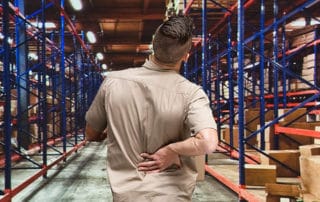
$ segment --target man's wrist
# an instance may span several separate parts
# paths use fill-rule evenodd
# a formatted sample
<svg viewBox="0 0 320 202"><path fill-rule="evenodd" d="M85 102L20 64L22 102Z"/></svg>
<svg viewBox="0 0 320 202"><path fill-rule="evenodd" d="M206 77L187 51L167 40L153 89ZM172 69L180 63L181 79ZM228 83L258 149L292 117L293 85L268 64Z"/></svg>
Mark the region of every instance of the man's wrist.
<svg viewBox="0 0 320 202"><path fill-rule="evenodd" d="M172 143L166 146L166 147L169 151L174 153L178 155L180 154L177 152L175 147L175 143Z"/></svg>

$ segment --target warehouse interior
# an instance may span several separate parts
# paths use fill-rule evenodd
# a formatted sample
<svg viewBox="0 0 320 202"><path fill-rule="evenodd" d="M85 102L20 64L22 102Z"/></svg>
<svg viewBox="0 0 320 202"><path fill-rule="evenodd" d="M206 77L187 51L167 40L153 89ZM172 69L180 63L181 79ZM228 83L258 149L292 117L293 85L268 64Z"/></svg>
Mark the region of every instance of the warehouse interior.
<svg viewBox="0 0 320 202"><path fill-rule="evenodd" d="M193 201L244 201L255 202L296 201L313 202L320 201L320 77L320 0L314 0L162 0L65 0L44 0L38 1L2 0L0 6L0 73L0 168L0 201L44 201L47 195L49 201L112 201L105 174L105 144L88 142L84 138L85 115L102 81L109 72L141 66L152 53L152 37L157 27L170 15L183 14L191 16L195 24L193 44L188 60L182 67L181 75L202 87L208 96L218 128L219 146L216 152L197 158L199 175ZM91 185L75 173L85 167L90 173L87 178L97 180ZM72 194L68 195L58 191L56 195L52 194L57 186ZM66 189L73 186L70 180L86 190ZM97 192L93 198L89 196L91 192ZM99 183L101 187L95 188Z"/></svg>

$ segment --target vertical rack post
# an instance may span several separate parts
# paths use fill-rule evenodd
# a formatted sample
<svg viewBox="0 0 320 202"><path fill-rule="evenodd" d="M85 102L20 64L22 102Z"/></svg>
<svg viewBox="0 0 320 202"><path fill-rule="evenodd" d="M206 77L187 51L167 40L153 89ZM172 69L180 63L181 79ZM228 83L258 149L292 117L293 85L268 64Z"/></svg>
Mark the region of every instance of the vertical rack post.
<svg viewBox="0 0 320 202"><path fill-rule="evenodd" d="M233 137L234 116L234 97L233 72L232 57L231 59L232 54L232 50L231 31L231 17L229 14L228 18L227 27L227 55L228 75L228 80L229 86L228 84L229 94L229 113L230 111L229 118L229 124L230 144L232 148L234 146Z"/></svg>
<svg viewBox="0 0 320 202"><path fill-rule="evenodd" d="M285 23L283 23L282 26L282 58L281 60L282 66L284 69L287 68L286 62L286 32ZM282 75L283 87L282 85L283 93L282 99L283 104L283 108L286 108L287 102L287 81L286 72L284 71L282 71Z"/></svg>
<svg viewBox="0 0 320 202"><path fill-rule="evenodd" d="M46 19L45 16L45 12L46 0L42 0L41 3L41 8L42 6L41 13L42 26L41 29L42 34L41 37L41 56L42 70L40 70L39 84L40 86L39 90L40 98L43 100L40 100L40 105L39 109L40 113L40 128L41 134L40 132L40 137L42 137L42 149L43 167L47 167L47 100L46 79L47 75L46 58L46 32L45 23Z"/></svg>
<svg viewBox="0 0 320 202"><path fill-rule="evenodd" d="M26 40L26 28L25 23L19 16L15 16L16 28L15 27L16 35L16 45L17 43L16 52L16 62L17 74L16 78L17 90L17 101L18 99L17 106L18 107L17 114L17 123L18 133L17 137L18 149L21 153L21 147L27 149L31 142L30 140L30 136L25 134L29 132L28 110L29 100L29 96L28 89L29 91L28 78L28 72L26 72L27 68L27 56L26 52L27 50L25 42ZM15 5L19 10L24 15L24 0L15 0Z"/></svg>
<svg viewBox="0 0 320 202"><path fill-rule="evenodd" d="M74 130L75 144L76 146L78 143L78 132L79 128L78 115L79 117L78 110L78 83L77 79L79 78L78 75L78 70L79 64L78 66L79 51L76 42L76 38L73 34L72 39L73 39L74 51L73 61L74 75L74 91L75 95L74 96L74 120L75 126Z"/></svg>
<svg viewBox="0 0 320 202"><path fill-rule="evenodd" d="M81 49L82 63L79 68L79 77L80 83L79 81L80 96L79 94L80 100L81 112L81 116L84 116L84 114L86 110L85 93L84 84L86 80L85 79L84 68L85 70L86 63L84 55L83 47L81 47ZM84 127L85 123L84 119L82 119L81 122L81 126ZM81 31L81 37L83 41L84 39L84 33L85 32Z"/></svg>
<svg viewBox="0 0 320 202"><path fill-rule="evenodd" d="M273 29L273 60L275 63L278 62L278 25L277 21L278 15L278 1L276 0L274 0L273 3L274 24ZM279 97L278 88L278 67L275 66L275 65L271 65L273 66L273 80L274 100L274 118L277 118L278 116L278 95ZM279 136L275 135L274 136L274 145L275 149L278 149L279 147Z"/></svg>
<svg viewBox="0 0 320 202"><path fill-rule="evenodd" d="M244 5L244 0L238 0L238 9L237 30L237 38L238 42L237 46L238 56L238 76L237 74L238 81L239 113L239 167L239 182L240 186L244 186L245 185L244 166L244 114L244 82L243 78L244 74L244 66L243 62L244 56L244 43L243 45L244 39L244 8L243 3Z"/></svg>
<svg viewBox="0 0 320 202"><path fill-rule="evenodd" d="M220 85L221 83L221 78L223 74L221 74L219 58L217 56L216 59L216 72L215 89L215 99L217 102L217 126L219 137L219 141L222 139L221 134L221 127L222 123L221 119L222 115L221 96L222 98L221 93ZM217 54L219 51L219 43L216 43L216 48Z"/></svg>
<svg viewBox="0 0 320 202"><path fill-rule="evenodd" d="M2 25L2 31L4 35L3 44L3 50L4 48L3 57L3 67L4 71L2 81L3 79L3 84L5 95L4 120L4 136L5 154L5 188L4 192L10 194L11 190L11 120L11 99L10 90L11 92L10 83L10 46L8 42L9 34L9 0L3 0L2 3L3 8Z"/></svg>
<svg viewBox="0 0 320 202"><path fill-rule="evenodd" d="M320 70L319 72L320 65L319 67L320 63L319 62L320 58L319 51L320 47L319 43L315 43L313 47L314 55L315 55L314 64L314 81L315 86L319 87L320 83L319 84L320 80L319 78L320 76L319 74ZM314 36L315 34L314 39L315 41L320 39L320 29L318 26L314 32Z"/></svg>
<svg viewBox="0 0 320 202"><path fill-rule="evenodd" d="M253 41L252 50L250 61L252 66L251 72L252 82L251 80L252 84L252 89L248 88L249 93L253 94L252 95L253 98L252 99L254 106L256 105L256 94L257 78L255 74L257 68L256 65L256 49L257 41ZM251 92L250 91L251 89Z"/></svg>
<svg viewBox="0 0 320 202"><path fill-rule="evenodd" d="M57 97L57 84L59 80L57 77L56 69L55 69L57 61L56 62L57 58L56 55L58 51L54 49L52 51L51 63L53 70L54 71L51 71L52 90L52 104L53 108L52 111L49 112L52 120L51 121L53 127L52 129L52 133L53 137L59 136L56 133L56 114L57 108L56 104L57 104L55 101ZM52 42L54 39L55 34L54 31L50 34L50 38ZM59 135L60 137L60 134Z"/></svg>
<svg viewBox="0 0 320 202"><path fill-rule="evenodd" d="M260 76L259 91L260 91L259 95L260 107L260 114L264 116L260 116L260 125L262 129L265 124L265 116L263 115L265 112L265 107L264 90L264 86L265 80L264 75L265 61L264 50L265 52L264 41L264 32L261 30L264 30L265 16L265 0L260 0L260 36L259 40L260 46L260 73L259 71ZM260 133L260 141L261 139L260 145L260 149L264 150L265 148L265 131L263 128Z"/></svg>
<svg viewBox="0 0 320 202"><path fill-rule="evenodd" d="M65 38L64 34L65 30L65 20L63 12L60 12L60 48L61 54L60 69L61 95L61 99L60 103L61 107L61 115L60 119L61 127L61 135L63 139L63 153L66 153L67 140L66 133L66 115L67 117L66 110L66 103L65 105L66 97L66 90L65 71L65 55L64 48L65 42L64 38ZM64 0L60 0L60 5L61 9L64 9Z"/></svg>
<svg viewBox="0 0 320 202"><path fill-rule="evenodd" d="M207 2L208 1L204 0L202 2L202 64L201 68L202 72L202 85L203 89L207 94L208 95L207 75L207 23L206 19L207 11Z"/></svg>

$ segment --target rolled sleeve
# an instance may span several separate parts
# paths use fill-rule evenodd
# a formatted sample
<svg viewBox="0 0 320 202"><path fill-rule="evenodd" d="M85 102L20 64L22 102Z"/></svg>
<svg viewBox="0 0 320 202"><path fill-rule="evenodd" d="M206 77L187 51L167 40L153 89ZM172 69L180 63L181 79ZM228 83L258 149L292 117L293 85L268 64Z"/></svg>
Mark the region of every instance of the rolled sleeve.
<svg viewBox="0 0 320 202"><path fill-rule="evenodd" d="M105 105L105 92L106 87L105 85L106 81L104 81L102 85L100 87L89 109L86 113L86 118L85 116L86 121L92 128L98 132L101 132L106 128L107 124L106 112Z"/></svg>
<svg viewBox="0 0 320 202"><path fill-rule="evenodd" d="M189 127L192 134L193 135L197 134L200 130L208 128L218 129L216 123L213 118L212 112L210 107L209 100L207 96L201 88L199 88L192 96L190 100L189 106L187 112L186 119L186 123Z"/></svg>

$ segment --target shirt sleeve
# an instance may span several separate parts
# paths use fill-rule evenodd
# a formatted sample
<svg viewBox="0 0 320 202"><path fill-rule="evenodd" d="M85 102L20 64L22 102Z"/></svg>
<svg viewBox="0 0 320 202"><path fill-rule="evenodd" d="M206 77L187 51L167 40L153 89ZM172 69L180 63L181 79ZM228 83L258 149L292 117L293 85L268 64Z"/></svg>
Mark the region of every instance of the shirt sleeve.
<svg viewBox="0 0 320 202"><path fill-rule="evenodd" d="M193 93L189 102L189 106L187 110L186 121L187 126L189 126L190 130L192 133L192 135L196 135L199 131L203 129L210 128L217 129L217 127L216 123L213 118L212 112L210 107L209 100L207 96L201 88L198 88L195 93Z"/></svg>
<svg viewBox="0 0 320 202"><path fill-rule="evenodd" d="M98 132L101 132L106 128L107 124L106 111L105 107L105 103L106 79L101 85L91 105L86 113L86 117L85 118L87 122L92 128Z"/></svg>

